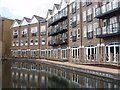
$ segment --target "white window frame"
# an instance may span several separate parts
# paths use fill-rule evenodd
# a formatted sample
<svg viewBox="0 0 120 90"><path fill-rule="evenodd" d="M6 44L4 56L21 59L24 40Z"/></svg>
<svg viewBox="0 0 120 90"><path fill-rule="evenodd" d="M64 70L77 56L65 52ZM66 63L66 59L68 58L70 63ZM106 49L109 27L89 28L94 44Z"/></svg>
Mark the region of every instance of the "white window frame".
<svg viewBox="0 0 120 90"><path fill-rule="evenodd" d="M83 37L87 37L87 27L85 25L83 28Z"/></svg>
<svg viewBox="0 0 120 90"><path fill-rule="evenodd" d="M30 45L34 45L33 44L34 40L33 39L31 39L30 40ZM33 40L33 42L31 42L32 40Z"/></svg>
<svg viewBox="0 0 120 90"><path fill-rule="evenodd" d="M98 34L97 33L97 30L96 30L98 27L98 22L94 22L93 26L94 28L94 35Z"/></svg>
<svg viewBox="0 0 120 90"><path fill-rule="evenodd" d="M46 39L44 38L43 37L41 40L41 44L44 45L46 44ZM43 40L43 39L44 39L44 43Z"/></svg>
<svg viewBox="0 0 120 90"><path fill-rule="evenodd" d="M77 28L77 39L81 38L80 37L80 28Z"/></svg>
<svg viewBox="0 0 120 90"><path fill-rule="evenodd" d="M86 21L86 16L87 18L86 13L86 11L84 10L82 14L83 14L83 21Z"/></svg>
<svg viewBox="0 0 120 90"><path fill-rule="evenodd" d="M74 59L79 59L79 53L81 53L79 52L79 48L71 48L72 51L72 58L74 58ZM77 50L77 54L76 53L75 50ZM73 55L73 52L74 52L74 55ZM76 57L73 57L75 55ZM79 53L78 53L79 52Z"/></svg>
<svg viewBox="0 0 120 90"><path fill-rule="evenodd" d="M62 59L67 59L67 49L63 49L61 50L61 57ZM65 56L64 58L63 56ZM63 52L65 52L63 53ZM63 54L64 54L64 55Z"/></svg>
<svg viewBox="0 0 120 90"><path fill-rule="evenodd" d="M39 42L38 39L35 39L35 45L38 45ZM37 41L37 42L36 43L36 41Z"/></svg>

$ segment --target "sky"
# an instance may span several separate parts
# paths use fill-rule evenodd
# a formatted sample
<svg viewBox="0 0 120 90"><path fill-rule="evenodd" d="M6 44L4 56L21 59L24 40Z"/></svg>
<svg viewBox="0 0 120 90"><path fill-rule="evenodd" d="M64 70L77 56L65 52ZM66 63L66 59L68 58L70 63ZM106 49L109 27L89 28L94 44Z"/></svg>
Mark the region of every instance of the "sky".
<svg viewBox="0 0 120 90"><path fill-rule="evenodd" d="M5 17L12 19L18 19L22 20L24 16L25 17L32 18L33 15L36 15L46 18L47 13L48 9L53 9L53 5L56 3L57 4L59 4L61 0L0 0L0 16Z"/></svg>

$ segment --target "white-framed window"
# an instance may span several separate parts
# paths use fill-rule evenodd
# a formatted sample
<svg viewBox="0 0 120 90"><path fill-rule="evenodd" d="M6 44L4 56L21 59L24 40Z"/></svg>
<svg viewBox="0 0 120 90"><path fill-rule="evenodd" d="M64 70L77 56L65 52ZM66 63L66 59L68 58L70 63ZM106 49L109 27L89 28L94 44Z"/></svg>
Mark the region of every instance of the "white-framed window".
<svg viewBox="0 0 120 90"><path fill-rule="evenodd" d="M83 21L86 21L86 11L83 11Z"/></svg>
<svg viewBox="0 0 120 90"><path fill-rule="evenodd" d="M18 50L13 50L12 53L13 58L14 57L18 57Z"/></svg>
<svg viewBox="0 0 120 90"><path fill-rule="evenodd" d="M41 25L41 35L46 35L46 25Z"/></svg>
<svg viewBox="0 0 120 90"><path fill-rule="evenodd" d="M83 37L87 37L87 27L85 25L83 28Z"/></svg>
<svg viewBox="0 0 120 90"><path fill-rule="evenodd" d="M35 39L35 45L38 45L38 39Z"/></svg>
<svg viewBox="0 0 120 90"><path fill-rule="evenodd" d="M76 20L76 15L74 15L73 18L73 22L77 21Z"/></svg>
<svg viewBox="0 0 120 90"><path fill-rule="evenodd" d="M72 48L72 58L79 58L79 48Z"/></svg>
<svg viewBox="0 0 120 90"><path fill-rule="evenodd" d="M117 21L117 17L115 16L110 18L109 33L116 33L118 30L118 26L119 28Z"/></svg>
<svg viewBox="0 0 120 90"><path fill-rule="evenodd" d="M87 57L87 60L95 60L96 58L96 46L89 46L91 47L87 47L86 46L85 51Z"/></svg>
<svg viewBox="0 0 120 90"><path fill-rule="evenodd" d="M87 12L87 21L91 21L92 19L92 8L89 8Z"/></svg>
<svg viewBox="0 0 120 90"><path fill-rule="evenodd" d="M46 44L45 43L45 38L42 38L41 41L42 45Z"/></svg>
<svg viewBox="0 0 120 90"><path fill-rule="evenodd" d="M119 60L120 51L120 47L119 43L115 42L117 43L111 44L109 44L105 46L105 50L106 62L118 62Z"/></svg>
<svg viewBox="0 0 120 90"><path fill-rule="evenodd" d="M77 24L80 24L80 14L77 14Z"/></svg>
<svg viewBox="0 0 120 90"><path fill-rule="evenodd" d="M82 6L85 6L86 4L86 0L82 0Z"/></svg>
<svg viewBox="0 0 120 90"><path fill-rule="evenodd" d="M93 7L93 17L97 16L96 15L95 12L96 14L96 8L99 6L96 5L94 6Z"/></svg>
<svg viewBox="0 0 120 90"><path fill-rule="evenodd" d="M76 0L77 8L78 10L80 7L80 0Z"/></svg>
<svg viewBox="0 0 120 90"><path fill-rule="evenodd" d="M29 45L28 44L28 40L25 40L25 46Z"/></svg>
<svg viewBox="0 0 120 90"><path fill-rule="evenodd" d="M20 40L20 45L23 46L23 40Z"/></svg>
<svg viewBox="0 0 120 90"><path fill-rule="evenodd" d="M15 41L12 41L12 46L15 46Z"/></svg>
<svg viewBox="0 0 120 90"><path fill-rule="evenodd" d="M18 30L14 30L13 32L13 36L17 36L18 34Z"/></svg>
<svg viewBox="0 0 120 90"><path fill-rule="evenodd" d="M47 52L48 57L51 57L52 56L52 52L53 51L49 50Z"/></svg>
<svg viewBox="0 0 120 90"><path fill-rule="evenodd" d="M88 24L88 32L92 32L92 24Z"/></svg>
<svg viewBox="0 0 120 90"><path fill-rule="evenodd" d="M16 40L16 46L19 46L19 42L20 41Z"/></svg>
<svg viewBox="0 0 120 90"><path fill-rule="evenodd" d="M70 9L70 13L72 13L72 3L69 8Z"/></svg>
<svg viewBox="0 0 120 90"><path fill-rule="evenodd" d="M65 59L67 58L67 49L62 49L61 52L62 50L61 55L64 60Z"/></svg>
<svg viewBox="0 0 120 90"><path fill-rule="evenodd" d="M71 15L70 18L70 26L72 26L73 17Z"/></svg>
<svg viewBox="0 0 120 90"><path fill-rule="evenodd" d="M70 40L72 40L72 29L70 32Z"/></svg>
<svg viewBox="0 0 120 90"><path fill-rule="evenodd" d="M27 28L23 28L22 31L22 37L26 37L27 32Z"/></svg>
<svg viewBox="0 0 120 90"><path fill-rule="evenodd" d="M96 35L97 34L98 22L96 22L93 24L94 30L94 35Z"/></svg>
<svg viewBox="0 0 120 90"><path fill-rule="evenodd" d="M31 57L35 57L37 54L37 50L30 50L30 53Z"/></svg>
<svg viewBox="0 0 120 90"><path fill-rule="evenodd" d="M30 45L33 45L33 39L30 39Z"/></svg>
<svg viewBox="0 0 120 90"><path fill-rule="evenodd" d="M37 26L33 26L35 27L31 27L31 33L37 33L38 29L37 30Z"/></svg>
<svg viewBox="0 0 120 90"><path fill-rule="evenodd" d="M58 58L58 49L54 49L54 57L57 58Z"/></svg>
<svg viewBox="0 0 120 90"><path fill-rule="evenodd" d="M107 27L108 23L107 25L107 19L104 19L102 22L103 25L102 30L102 34L106 34L107 32Z"/></svg>
<svg viewBox="0 0 120 90"><path fill-rule="evenodd" d="M76 6L76 2L73 3L73 8L77 7Z"/></svg>
<svg viewBox="0 0 120 90"><path fill-rule="evenodd" d="M80 28L78 28L77 31L77 38L80 38Z"/></svg>

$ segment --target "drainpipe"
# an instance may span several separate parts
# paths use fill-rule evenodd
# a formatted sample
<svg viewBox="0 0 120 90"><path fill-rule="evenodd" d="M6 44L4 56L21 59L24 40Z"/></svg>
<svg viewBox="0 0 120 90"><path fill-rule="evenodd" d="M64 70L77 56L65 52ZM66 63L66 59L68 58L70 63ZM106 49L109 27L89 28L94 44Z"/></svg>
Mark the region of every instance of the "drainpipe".
<svg viewBox="0 0 120 90"><path fill-rule="evenodd" d="M38 24L38 31L39 35L38 33L39 39L39 52L38 50L39 54L38 52L39 56L39 60L40 58L40 21Z"/></svg>

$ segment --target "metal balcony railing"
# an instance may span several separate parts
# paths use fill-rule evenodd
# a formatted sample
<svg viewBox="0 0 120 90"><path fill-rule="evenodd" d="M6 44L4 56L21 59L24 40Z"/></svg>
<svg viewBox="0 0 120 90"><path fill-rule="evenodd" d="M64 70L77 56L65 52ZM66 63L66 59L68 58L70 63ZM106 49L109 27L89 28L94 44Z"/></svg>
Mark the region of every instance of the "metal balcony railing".
<svg viewBox="0 0 120 90"><path fill-rule="evenodd" d="M120 0L119 2L117 1L112 1L110 2L95 9L95 14L96 18L106 18L110 16L114 16L115 15L120 13L118 13L120 10Z"/></svg>
<svg viewBox="0 0 120 90"><path fill-rule="evenodd" d="M120 33L120 21L119 23L115 22L117 23L109 24L110 25L100 27L96 29L97 31L96 32L96 36L97 38L101 38L115 35L119 35Z"/></svg>
<svg viewBox="0 0 120 90"><path fill-rule="evenodd" d="M19 35L14 35L13 38L17 38L18 36Z"/></svg>

